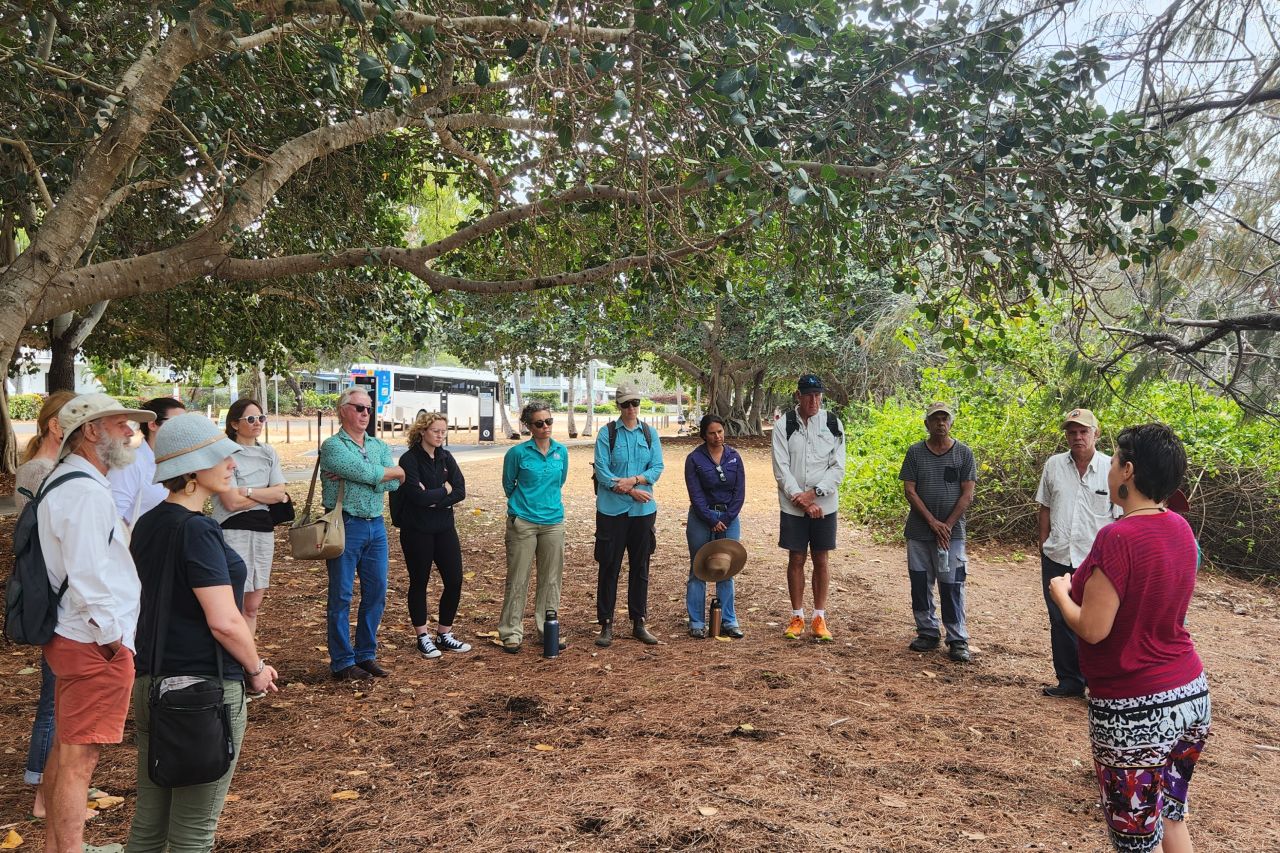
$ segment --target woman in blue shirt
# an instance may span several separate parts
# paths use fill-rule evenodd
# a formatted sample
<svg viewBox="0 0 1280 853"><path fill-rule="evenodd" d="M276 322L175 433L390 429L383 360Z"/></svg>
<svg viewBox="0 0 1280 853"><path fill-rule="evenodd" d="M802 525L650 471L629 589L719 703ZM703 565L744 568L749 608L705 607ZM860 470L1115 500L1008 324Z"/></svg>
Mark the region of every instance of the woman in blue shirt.
<svg viewBox="0 0 1280 853"><path fill-rule="evenodd" d="M745 499L745 473L740 454L725 442L725 423L718 415L707 414L699 422L699 435L704 442L687 455L685 466L685 480L691 502L686 531L690 557L690 572L687 584L686 602L692 638L707 637L706 612L706 584L692 574L693 557L702 546L715 538L740 539L740 513ZM722 604L722 634L741 639L743 633L737 622L734 606L734 580L730 578L716 583L716 595Z"/></svg>
<svg viewBox="0 0 1280 853"><path fill-rule="evenodd" d="M523 641L523 621L531 564L536 556L537 572L534 613L536 626L540 635L547 610L559 610L564 557L564 510L561 493L568 471L568 452L565 446L551 438L553 418L545 402L537 401L525 406L520 419L530 429L531 439L509 449L504 458L502 482L508 502L505 536L507 571L502 617L499 628L499 641L505 652L518 653Z"/></svg>

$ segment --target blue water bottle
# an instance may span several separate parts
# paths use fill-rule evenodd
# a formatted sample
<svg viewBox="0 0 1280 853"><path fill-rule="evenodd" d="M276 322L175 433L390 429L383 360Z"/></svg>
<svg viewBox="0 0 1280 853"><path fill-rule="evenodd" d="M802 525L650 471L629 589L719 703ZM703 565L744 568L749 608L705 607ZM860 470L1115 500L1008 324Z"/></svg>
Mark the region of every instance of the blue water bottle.
<svg viewBox="0 0 1280 853"><path fill-rule="evenodd" d="M559 650L559 639L560 627L556 611L552 609L547 609L543 627L543 658L558 658Z"/></svg>

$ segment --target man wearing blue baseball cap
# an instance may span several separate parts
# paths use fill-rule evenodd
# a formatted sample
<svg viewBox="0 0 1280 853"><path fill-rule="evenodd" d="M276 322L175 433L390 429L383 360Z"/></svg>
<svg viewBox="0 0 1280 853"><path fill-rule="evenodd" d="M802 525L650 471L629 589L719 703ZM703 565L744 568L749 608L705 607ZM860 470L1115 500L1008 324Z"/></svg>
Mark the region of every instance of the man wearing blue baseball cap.
<svg viewBox="0 0 1280 853"><path fill-rule="evenodd" d="M779 546L788 551L787 579L792 615L784 636L789 639L799 639L805 630L804 601L806 556L811 556L813 564L812 580L814 611L811 627L814 640L827 643L833 639L824 617L829 585L829 554L836 546L838 489L844 475L845 445L842 425L834 413L822 409L824 386L820 378L812 373L799 376L795 394L797 403L775 421L772 439L773 472L778 486L780 509Z"/></svg>

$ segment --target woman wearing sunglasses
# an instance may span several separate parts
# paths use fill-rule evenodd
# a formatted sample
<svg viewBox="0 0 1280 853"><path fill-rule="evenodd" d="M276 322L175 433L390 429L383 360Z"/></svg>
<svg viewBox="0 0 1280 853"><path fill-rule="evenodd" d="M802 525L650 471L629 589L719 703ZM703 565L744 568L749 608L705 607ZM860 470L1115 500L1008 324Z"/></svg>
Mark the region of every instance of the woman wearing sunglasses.
<svg viewBox="0 0 1280 853"><path fill-rule="evenodd" d="M561 491L568 474L568 448L551 438L553 418L545 402L535 401L525 406L519 419L530 429L531 438L509 449L504 457L503 487L508 500L506 539L507 573L503 608L498 640L506 653L518 653L523 641L523 621L531 564L536 556L537 574L534 617L540 636L547 610L559 610L564 557L564 510Z"/></svg>
<svg viewBox="0 0 1280 853"><path fill-rule="evenodd" d="M706 583L693 575L692 566L694 556L701 547L713 539L740 539L740 514L745 498L745 473L739 452L725 443L725 421L716 414L702 416L698 431L703 443L687 455L685 463L685 480L690 499L686 533L690 557L690 572L687 583L686 601L691 636L699 639L707 637L706 608ZM730 578L716 583L716 595L721 603L722 633L734 639L744 635L737 621L734 606L734 579Z"/></svg>
<svg viewBox="0 0 1280 853"><path fill-rule="evenodd" d="M232 404L227 414L225 431L228 437L239 445L232 489L220 493L212 502L212 517L223 528L225 541L244 561L248 569L243 600L243 614L251 632L255 634L258 614L269 584L274 552L274 533L269 505L287 502L289 498L284 486L285 480L276 451L259 440L268 419L258 401L243 397Z"/></svg>

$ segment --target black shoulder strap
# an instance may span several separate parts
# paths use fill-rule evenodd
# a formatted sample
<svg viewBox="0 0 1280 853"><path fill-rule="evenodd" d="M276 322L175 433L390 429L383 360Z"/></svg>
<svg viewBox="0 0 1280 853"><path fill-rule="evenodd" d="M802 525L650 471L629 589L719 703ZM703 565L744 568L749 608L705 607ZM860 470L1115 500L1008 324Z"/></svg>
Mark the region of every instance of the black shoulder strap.
<svg viewBox="0 0 1280 853"><path fill-rule="evenodd" d="M786 436L789 439L799 427L798 416L793 408L787 410L785 417L786 419Z"/></svg>
<svg viewBox="0 0 1280 853"><path fill-rule="evenodd" d="M834 412L828 410L827 415L827 423L829 431L837 438L842 437L842 433L838 419Z"/></svg>
<svg viewBox="0 0 1280 853"><path fill-rule="evenodd" d="M73 471L63 476L61 476L56 479L50 477L45 480L38 489L35 495L31 496L33 501L38 501L48 494L52 489L69 481L82 478L92 478L89 473L82 471Z"/></svg>
<svg viewBox="0 0 1280 853"><path fill-rule="evenodd" d="M611 420L608 424L608 441L610 453L612 453L616 445L617 427L617 420Z"/></svg>

